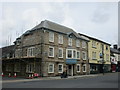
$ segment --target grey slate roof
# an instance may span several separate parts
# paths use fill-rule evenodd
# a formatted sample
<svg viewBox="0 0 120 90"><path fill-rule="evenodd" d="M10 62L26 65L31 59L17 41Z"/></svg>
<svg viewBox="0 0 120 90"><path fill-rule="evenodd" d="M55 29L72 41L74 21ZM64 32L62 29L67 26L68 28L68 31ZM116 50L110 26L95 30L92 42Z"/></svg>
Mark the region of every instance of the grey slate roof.
<svg viewBox="0 0 120 90"><path fill-rule="evenodd" d="M113 53L120 54L120 51L118 49L110 48L110 51Z"/></svg>
<svg viewBox="0 0 120 90"><path fill-rule="evenodd" d="M112 45L102 40L100 40L96 38L89 36L81 33L77 33L81 36L83 36L88 38L91 39L104 43L111 46Z"/></svg>
<svg viewBox="0 0 120 90"><path fill-rule="evenodd" d="M39 25L38 25L31 29L32 30L41 29L39 28L44 28L49 29L54 31L59 32L66 34L72 33L78 38L80 38L88 41L90 40L86 37L82 37L72 29L58 24L47 20L42 21ZM27 31L26 33L28 33ZM29 32L30 32L30 31L29 30Z"/></svg>

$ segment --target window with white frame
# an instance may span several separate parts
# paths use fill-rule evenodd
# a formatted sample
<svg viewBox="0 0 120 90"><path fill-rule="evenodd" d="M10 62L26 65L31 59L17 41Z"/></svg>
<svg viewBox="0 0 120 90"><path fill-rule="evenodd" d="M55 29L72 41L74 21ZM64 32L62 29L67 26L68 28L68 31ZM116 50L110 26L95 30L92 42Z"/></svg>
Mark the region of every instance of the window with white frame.
<svg viewBox="0 0 120 90"><path fill-rule="evenodd" d="M72 58L72 50L67 50L67 58Z"/></svg>
<svg viewBox="0 0 120 90"><path fill-rule="evenodd" d="M48 73L54 73L54 64L53 63L49 63L48 69Z"/></svg>
<svg viewBox="0 0 120 90"><path fill-rule="evenodd" d="M32 63L30 63L26 65L26 72L29 73L33 73L34 71L34 64Z"/></svg>
<svg viewBox="0 0 120 90"><path fill-rule="evenodd" d="M77 39L76 42L76 47L80 47L80 40Z"/></svg>
<svg viewBox="0 0 120 90"><path fill-rule="evenodd" d="M63 48L59 48L58 51L58 56L59 58L63 58Z"/></svg>
<svg viewBox="0 0 120 90"><path fill-rule="evenodd" d="M80 64L77 64L76 69L77 67L77 72L80 72Z"/></svg>
<svg viewBox="0 0 120 90"><path fill-rule="evenodd" d="M92 52L92 59L96 59L96 52Z"/></svg>
<svg viewBox="0 0 120 90"><path fill-rule="evenodd" d="M14 71L16 72L20 72L20 63L15 63L14 66Z"/></svg>
<svg viewBox="0 0 120 90"><path fill-rule="evenodd" d="M95 48L96 48L96 41L92 41L92 47Z"/></svg>
<svg viewBox="0 0 120 90"><path fill-rule="evenodd" d="M87 59L87 56L85 51L82 51L82 59L85 60Z"/></svg>
<svg viewBox="0 0 120 90"><path fill-rule="evenodd" d="M86 72L86 64L84 64L83 67L83 72Z"/></svg>
<svg viewBox="0 0 120 90"><path fill-rule="evenodd" d="M34 51L35 47L31 47L27 49L27 56L34 56Z"/></svg>
<svg viewBox="0 0 120 90"><path fill-rule="evenodd" d="M80 51L77 51L77 59L80 59Z"/></svg>
<svg viewBox="0 0 120 90"><path fill-rule="evenodd" d="M85 41L82 41L82 48L86 48L87 45Z"/></svg>
<svg viewBox="0 0 120 90"><path fill-rule="evenodd" d="M63 44L63 35L59 34L58 37L58 42L59 44Z"/></svg>
<svg viewBox="0 0 120 90"><path fill-rule="evenodd" d="M49 32L49 42L54 42L54 33L53 32Z"/></svg>
<svg viewBox="0 0 120 90"><path fill-rule="evenodd" d="M76 58L76 50L73 50L73 58Z"/></svg>
<svg viewBox="0 0 120 90"><path fill-rule="evenodd" d="M50 46L49 47L49 57L54 57L54 47Z"/></svg>
<svg viewBox="0 0 120 90"><path fill-rule="evenodd" d="M71 59L76 59L77 57L77 53L75 49L66 49L66 58Z"/></svg>
<svg viewBox="0 0 120 90"><path fill-rule="evenodd" d="M72 46L72 38L68 38L68 45L71 46Z"/></svg>
<svg viewBox="0 0 120 90"><path fill-rule="evenodd" d="M58 64L58 73L63 73L63 64Z"/></svg>

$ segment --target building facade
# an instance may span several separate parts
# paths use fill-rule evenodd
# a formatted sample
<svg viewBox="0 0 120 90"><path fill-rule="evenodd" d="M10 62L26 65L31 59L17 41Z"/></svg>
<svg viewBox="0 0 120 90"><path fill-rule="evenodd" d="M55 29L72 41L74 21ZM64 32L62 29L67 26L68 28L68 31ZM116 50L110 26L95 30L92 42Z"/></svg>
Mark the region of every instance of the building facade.
<svg viewBox="0 0 120 90"><path fill-rule="evenodd" d="M119 50L118 45L113 45L113 48L110 48L111 56L111 71L114 72L120 71L120 48Z"/></svg>
<svg viewBox="0 0 120 90"><path fill-rule="evenodd" d="M84 36L85 36L90 39L90 42L88 42L88 54L90 67L90 71L91 75L93 73L98 73L109 72L111 68L110 57L110 44L107 43L92 37L82 34L79 35Z"/></svg>
<svg viewBox="0 0 120 90"><path fill-rule="evenodd" d="M34 29L29 30L19 37L18 37L14 43L14 52L12 56L13 57L2 59L3 68L2 70L4 74L8 75L10 74L11 76L15 75L19 76L28 77L34 76L35 73L39 74L39 76L58 76L62 74L65 70L67 73L67 74L72 76L74 75L78 75L89 74L89 69L90 69L89 65L88 56L88 45L89 39L86 37L82 37L77 33L73 30L64 26L54 23L50 21L44 20L46 21L43 21L38 25L33 28Z"/></svg>

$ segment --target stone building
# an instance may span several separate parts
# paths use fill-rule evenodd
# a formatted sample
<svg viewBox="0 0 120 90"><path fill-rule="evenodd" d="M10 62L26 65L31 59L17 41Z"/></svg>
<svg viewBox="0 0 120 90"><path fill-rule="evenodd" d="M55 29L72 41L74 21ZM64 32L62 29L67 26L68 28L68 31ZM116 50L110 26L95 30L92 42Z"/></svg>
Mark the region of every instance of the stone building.
<svg viewBox="0 0 120 90"><path fill-rule="evenodd" d="M3 66L4 64L3 73L4 73L8 75L9 73L12 75L16 74L19 76L27 77L35 75L33 74L38 72L39 76L56 76L60 75L65 71L67 71L67 74L72 76L74 75L78 75L89 74L89 70L88 51L88 44L89 40L87 37L81 36L72 29L66 27L47 20L43 21L41 23L30 30L26 31L24 34L17 38L15 42L14 43L14 51L13 56L4 60L3 58ZM7 64L6 65L6 61L10 61L8 60L12 61ZM7 67L13 67L8 69L10 69L11 70L7 70Z"/></svg>

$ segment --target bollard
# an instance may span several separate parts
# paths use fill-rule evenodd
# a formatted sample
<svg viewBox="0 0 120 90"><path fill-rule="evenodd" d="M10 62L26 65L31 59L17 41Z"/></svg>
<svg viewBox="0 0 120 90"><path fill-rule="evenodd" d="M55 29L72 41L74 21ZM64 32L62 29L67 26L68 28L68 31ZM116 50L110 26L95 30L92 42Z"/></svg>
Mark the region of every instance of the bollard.
<svg viewBox="0 0 120 90"><path fill-rule="evenodd" d="M11 73L10 72L8 76L11 77Z"/></svg>
<svg viewBox="0 0 120 90"><path fill-rule="evenodd" d="M14 77L17 77L16 73L14 73Z"/></svg>

